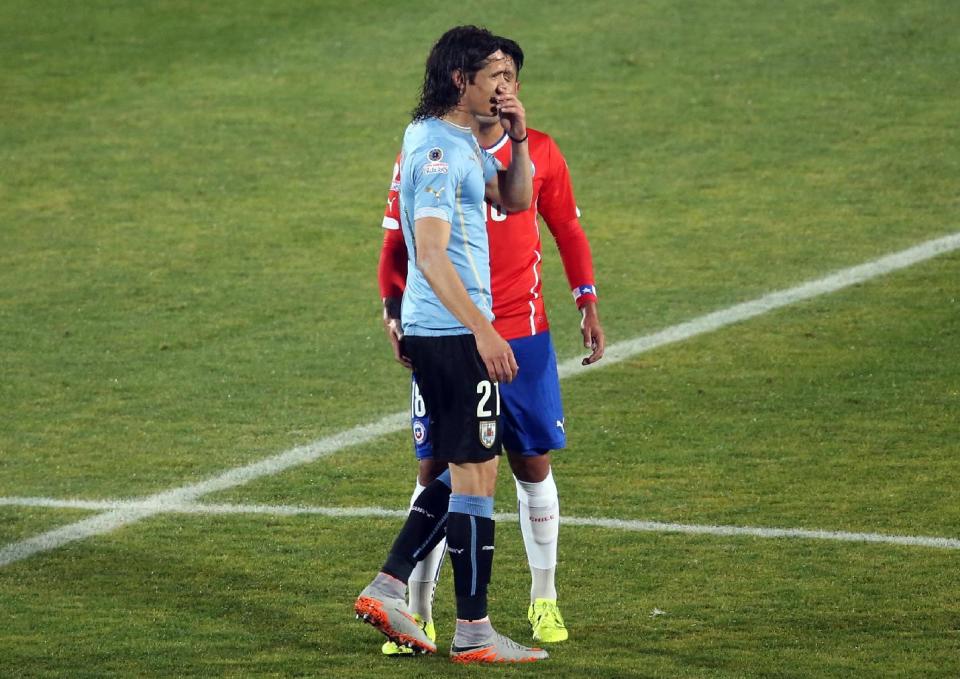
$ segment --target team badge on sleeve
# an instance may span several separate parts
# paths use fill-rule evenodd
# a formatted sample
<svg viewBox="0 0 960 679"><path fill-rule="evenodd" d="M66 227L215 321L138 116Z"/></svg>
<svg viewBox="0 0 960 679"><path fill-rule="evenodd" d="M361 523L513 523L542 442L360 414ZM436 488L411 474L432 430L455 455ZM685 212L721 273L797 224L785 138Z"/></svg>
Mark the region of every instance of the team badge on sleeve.
<svg viewBox="0 0 960 679"><path fill-rule="evenodd" d="M496 440L497 432L497 420L484 420L479 423L479 427L480 441L483 446L489 449L493 446Z"/></svg>
<svg viewBox="0 0 960 679"><path fill-rule="evenodd" d="M447 174L449 166L447 162L442 162L444 155L443 149L439 147L433 147L426 154L428 162L422 167L424 174Z"/></svg>

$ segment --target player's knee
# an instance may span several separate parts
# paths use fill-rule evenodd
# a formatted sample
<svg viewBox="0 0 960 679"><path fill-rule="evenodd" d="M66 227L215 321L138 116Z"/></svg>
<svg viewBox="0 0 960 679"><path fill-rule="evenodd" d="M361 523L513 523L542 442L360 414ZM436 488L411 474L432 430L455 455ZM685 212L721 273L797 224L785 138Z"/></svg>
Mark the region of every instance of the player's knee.
<svg viewBox="0 0 960 679"><path fill-rule="evenodd" d="M432 458L424 458L419 460L418 471L418 479L421 485L427 486L431 482L442 476L447 469L447 462L436 460ZM446 483L449 487L449 482Z"/></svg>
<svg viewBox="0 0 960 679"><path fill-rule="evenodd" d="M538 449L518 452L508 451L508 457L513 475L519 481L531 483L537 483L545 481L551 470L551 462L549 450Z"/></svg>

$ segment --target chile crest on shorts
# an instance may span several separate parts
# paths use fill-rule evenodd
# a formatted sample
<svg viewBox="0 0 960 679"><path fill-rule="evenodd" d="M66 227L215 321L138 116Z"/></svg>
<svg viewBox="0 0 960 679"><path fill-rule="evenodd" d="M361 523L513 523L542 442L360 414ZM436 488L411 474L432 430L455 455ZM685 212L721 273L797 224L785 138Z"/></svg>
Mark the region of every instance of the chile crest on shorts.
<svg viewBox="0 0 960 679"><path fill-rule="evenodd" d="M479 435L481 444L488 449L494 445L497 435L497 420L485 420L479 422Z"/></svg>
<svg viewBox="0 0 960 679"><path fill-rule="evenodd" d="M427 435L427 430L424 421L419 418L414 418L412 427L414 439L417 445L421 445L426 441Z"/></svg>

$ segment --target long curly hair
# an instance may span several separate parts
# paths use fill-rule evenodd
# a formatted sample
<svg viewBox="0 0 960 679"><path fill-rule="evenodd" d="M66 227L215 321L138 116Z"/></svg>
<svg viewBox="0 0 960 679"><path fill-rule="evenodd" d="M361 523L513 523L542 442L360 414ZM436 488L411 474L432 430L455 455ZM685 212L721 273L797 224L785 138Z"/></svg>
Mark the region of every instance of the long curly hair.
<svg viewBox="0 0 960 679"><path fill-rule="evenodd" d="M424 79L420 94L420 101L412 113L413 120L417 121L432 117L441 117L457 106L465 88L458 87L453 80L453 72L460 71L471 84L477 72L484 67L487 57L502 47L502 39L484 28L468 25L454 27L443 34L433 47L427 59Z"/></svg>

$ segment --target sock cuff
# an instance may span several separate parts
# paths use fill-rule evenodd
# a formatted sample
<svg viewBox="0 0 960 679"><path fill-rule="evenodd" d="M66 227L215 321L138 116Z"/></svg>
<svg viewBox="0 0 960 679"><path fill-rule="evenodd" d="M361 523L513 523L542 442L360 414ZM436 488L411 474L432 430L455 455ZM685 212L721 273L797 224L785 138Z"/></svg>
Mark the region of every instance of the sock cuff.
<svg viewBox="0 0 960 679"><path fill-rule="evenodd" d="M493 497L456 494L451 494L449 502L449 512L454 513L459 513L479 517L492 519L493 515L494 502Z"/></svg>
<svg viewBox="0 0 960 679"><path fill-rule="evenodd" d="M558 492L551 470L548 473L545 479L539 482L525 482L515 478L517 496L519 501L530 506L540 507L549 506L558 501Z"/></svg>

